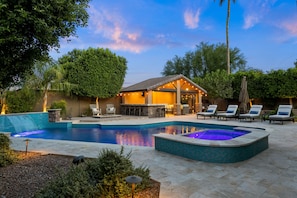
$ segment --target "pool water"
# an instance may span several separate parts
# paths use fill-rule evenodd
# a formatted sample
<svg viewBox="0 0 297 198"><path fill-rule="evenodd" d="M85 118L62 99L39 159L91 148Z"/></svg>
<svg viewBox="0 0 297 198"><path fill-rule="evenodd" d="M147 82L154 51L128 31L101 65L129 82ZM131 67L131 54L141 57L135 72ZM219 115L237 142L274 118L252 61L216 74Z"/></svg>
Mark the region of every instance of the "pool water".
<svg viewBox="0 0 297 198"><path fill-rule="evenodd" d="M11 135L14 137L37 138L48 139L63 140L78 141L93 142L113 144L154 147L154 139L153 135L158 133L177 134L186 134L211 128L221 128L221 130L226 129L231 131L233 128L232 126L216 125L209 125L197 123L185 122L164 122L166 123L161 123L142 125L132 125L110 126L94 124L85 125L83 124L73 124L73 128L63 128L47 129L32 131L17 133ZM212 135L212 137L214 140L216 135Z"/></svg>
<svg viewBox="0 0 297 198"><path fill-rule="evenodd" d="M208 129L185 135L186 137L198 139L211 140L228 140L236 138L249 133L251 132L247 131L241 131L221 129Z"/></svg>

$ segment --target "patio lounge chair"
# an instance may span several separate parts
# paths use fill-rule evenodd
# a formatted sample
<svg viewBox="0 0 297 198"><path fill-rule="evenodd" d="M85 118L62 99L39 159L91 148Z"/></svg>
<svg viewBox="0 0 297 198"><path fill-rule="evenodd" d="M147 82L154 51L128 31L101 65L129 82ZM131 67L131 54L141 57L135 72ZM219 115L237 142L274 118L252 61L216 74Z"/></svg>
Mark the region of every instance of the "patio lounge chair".
<svg viewBox="0 0 297 198"><path fill-rule="evenodd" d="M238 117L237 113L238 109L238 105L228 105L228 107L226 111L227 112L222 113L218 113L217 116L218 119L223 118L227 119L228 118L236 118Z"/></svg>
<svg viewBox="0 0 297 198"><path fill-rule="evenodd" d="M240 122L243 119L249 119L251 121L255 119L255 118L259 118L260 117L263 106L264 105L252 105L252 106L248 113L244 114L240 114L239 116Z"/></svg>
<svg viewBox="0 0 297 198"><path fill-rule="evenodd" d="M283 123L283 121L293 121L294 123L294 117L291 116L292 106L293 105L279 105L278 110L276 115L270 115L268 119L269 119L269 123L271 123L273 121L280 121L282 125Z"/></svg>
<svg viewBox="0 0 297 198"><path fill-rule="evenodd" d="M93 116L97 116L101 115L101 111L100 107L99 110L96 106L96 104L90 104L90 108L92 111Z"/></svg>
<svg viewBox="0 0 297 198"><path fill-rule="evenodd" d="M116 109L113 104L107 104L106 107L106 114L115 114L116 110Z"/></svg>
<svg viewBox="0 0 297 198"><path fill-rule="evenodd" d="M198 112L197 115L197 120L199 116L199 115L204 117L205 120L205 117L210 117L215 116L217 108L217 105L209 105L207 110L204 112Z"/></svg>

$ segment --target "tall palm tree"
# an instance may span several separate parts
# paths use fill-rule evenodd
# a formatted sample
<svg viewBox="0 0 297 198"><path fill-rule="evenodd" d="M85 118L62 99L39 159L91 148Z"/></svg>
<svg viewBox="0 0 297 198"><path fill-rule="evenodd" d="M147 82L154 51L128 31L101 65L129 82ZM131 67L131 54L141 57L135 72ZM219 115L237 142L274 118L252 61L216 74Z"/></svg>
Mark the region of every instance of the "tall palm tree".
<svg viewBox="0 0 297 198"><path fill-rule="evenodd" d="M230 68L230 57L229 42L229 28L230 12L230 8L231 0L228 0L227 12L226 23L226 39L227 55L227 73L229 74L231 73ZM222 6L225 1L226 0L220 0L220 6ZM232 0L234 4L236 1L236 0ZM213 0L215 1L217 0Z"/></svg>

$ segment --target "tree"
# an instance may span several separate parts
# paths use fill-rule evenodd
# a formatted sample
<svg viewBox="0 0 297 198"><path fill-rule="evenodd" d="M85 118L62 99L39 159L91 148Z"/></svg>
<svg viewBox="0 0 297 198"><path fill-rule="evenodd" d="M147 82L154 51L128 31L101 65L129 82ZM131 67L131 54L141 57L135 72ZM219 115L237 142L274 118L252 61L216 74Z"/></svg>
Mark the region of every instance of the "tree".
<svg viewBox="0 0 297 198"><path fill-rule="evenodd" d="M232 86L234 91L233 98L234 99L238 99L241 88L241 82L243 77L246 76L248 87L247 85L249 96L251 99L256 98L263 98L263 94L265 93L265 87L263 87L262 78L263 80L264 75L262 71L258 70L250 70L248 71L244 71L236 72L235 74L231 74L233 75L233 81Z"/></svg>
<svg viewBox="0 0 297 198"><path fill-rule="evenodd" d="M182 74L186 76L188 76L184 74L184 69L183 58L180 57L176 55L175 56L172 60L168 60L166 63L166 65L163 70L162 75L169 76L167 75Z"/></svg>
<svg viewBox="0 0 297 198"><path fill-rule="evenodd" d="M226 39L227 53L226 51L227 55L227 73L229 74L231 73L230 66L230 58L229 41L229 29L230 13L230 8L231 0L228 0L227 12L226 23ZM226 0L220 0L220 6L222 6L225 1ZM236 0L232 0L234 4L236 1ZM215 1L217 0L213 0Z"/></svg>
<svg viewBox="0 0 297 198"><path fill-rule="evenodd" d="M224 70L216 70L216 71L209 73L206 74L204 78L198 77L193 79L194 82L198 84L202 87L207 90L207 94L209 99L211 100L213 104L217 104L219 99L223 98L224 99L232 98L233 94L232 81L233 77L232 76L227 74L228 73Z"/></svg>
<svg viewBox="0 0 297 198"><path fill-rule="evenodd" d="M46 112L47 108L47 104L48 92L50 89L53 90L63 91L66 93L70 93L71 88L76 85L72 85L65 80L64 77L64 72L63 68L58 65L57 64L53 59L48 60L50 61L38 61L34 66L34 71L32 75L27 76L25 84L25 87L29 87L31 89L35 90L39 90L42 92L43 100L43 112Z"/></svg>
<svg viewBox="0 0 297 198"><path fill-rule="evenodd" d="M290 68L287 70L276 70L271 71L264 76L263 85L266 89L265 90L265 97L270 98L289 98L296 97L297 93L297 88L296 90L297 82L297 68Z"/></svg>
<svg viewBox="0 0 297 198"><path fill-rule="evenodd" d="M8 91L10 89L6 88L4 89L0 88L0 98L1 110L1 114L5 114L7 109L7 104L6 100Z"/></svg>
<svg viewBox="0 0 297 198"><path fill-rule="evenodd" d="M119 92L122 87L127 68L127 63L126 59L113 53L109 50L100 48L94 49L95 48L90 48L86 50L78 50L76 49L61 57L58 61L61 66L65 69L67 81L73 84L76 84L77 86L73 91L76 95L84 96L100 98L107 98L115 96Z"/></svg>
<svg viewBox="0 0 297 198"><path fill-rule="evenodd" d="M59 48L59 40L62 38L68 38L76 35L76 28L81 26L82 27L87 26L88 14L86 10L89 0L75 0L71 1L67 0L33 1L16 0L12 1L8 0L2 0L0 4L0 63L1 67L0 72L0 88L4 89L15 83L34 67L34 61L43 60L47 57L50 50Z"/></svg>
<svg viewBox="0 0 297 198"><path fill-rule="evenodd" d="M215 44L210 44L202 42L196 46L196 50L193 52L187 52L184 57L180 57L176 56L171 60L167 62L163 70L162 75L166 76L176 74L182 74L189 78L204 77L207 73L215 71L219 69L224 69L226 64L226 56L223 55L226 49L226 45L221 43ZM230 49L231 59L231 68L232 72L237 71L245 70L246 66L246 62L245 58L238 48L233 48L235 49Z"/></svg>
<svg viewBox="0 0 297 198"><path fill-rule="evenodd" d="M233 99L237 99L239 95L240 89L240 84L243 76L247 76L248 86L248 90L250 98L259 99L263 99L262 103L265 103L264 107L267 108L276 106L276 99L285 98L289 99L290 104L293 104L292 99L296 97L297 93L297 68L290 68L286 70L273 70L265 74L261 71L257 70L251 70L242 72L238 72L234 74L232 74L233 78L233 86L232 84L234 90Z"/></svg>

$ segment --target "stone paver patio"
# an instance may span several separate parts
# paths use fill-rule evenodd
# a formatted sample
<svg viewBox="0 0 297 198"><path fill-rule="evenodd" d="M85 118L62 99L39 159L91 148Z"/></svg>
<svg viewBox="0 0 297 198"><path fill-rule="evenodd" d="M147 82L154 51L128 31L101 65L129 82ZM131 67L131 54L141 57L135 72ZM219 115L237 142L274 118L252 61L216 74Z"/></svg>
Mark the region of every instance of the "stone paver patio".
<svg viewBox="0 0 297 198"><path fill-rule="evenodd" d="M131 158L136 166L142 165L149 166L151 173L151 177L161 183L161 187L160 198L248 198L292 198L297 196L297 124L291 122L287 122L283 125L276 123L270 124L267 122L256 121L252 122L240 122L237 120L231 120L225 121L213 119L197 119L195 115L188 115L184 116L179 116L163 118L148 118L128 117L114 120L106 119L89 120L93 122L97 121L102 124L140 124L166 120L192 121L196 122L233 125L265 128L270 133L269 140L269 149L250 159L242 162L227 164L214 164L190 160L153 150L155 148L145 147L125 146L125 152L132 150L132 156ZM97 157L100 149L107 148L121 150L119 145L79 142L36 139L31 140L29 146L29 151L68 155L74 156L79 155L83 155L87 157ZM16 150L25 150L24 138L12 138L12 148ZM85 118L87 123L89 118Z"/></svg>

